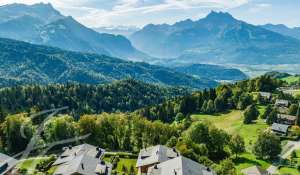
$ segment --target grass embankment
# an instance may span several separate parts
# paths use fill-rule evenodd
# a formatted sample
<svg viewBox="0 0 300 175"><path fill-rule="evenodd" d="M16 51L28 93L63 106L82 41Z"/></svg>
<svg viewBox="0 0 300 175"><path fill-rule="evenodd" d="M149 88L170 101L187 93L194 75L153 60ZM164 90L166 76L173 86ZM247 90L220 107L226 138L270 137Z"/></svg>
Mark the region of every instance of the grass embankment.
<svg viewBox="0 0 300 175"><path fill-rule="evenodd" d="M105 154L105 155L103 160L110 163L113 163L114 158L118 157L117 166L112 170L117 171L118 175L119 174L129 175L130 170L133 166L136 175L137 173L136 164L137 160L137 156L133 154L129 153L117 152L113 152L115 153L109 153ZM124 170L124 166L125 168L125 173Z"/></svg>
<svg viewBox="0 0 300 175"><path fill-rule="evenodd" d="M41 174L36 172L35 172L37 164L44 160L49 159L49 157L38 157L34 158L31 158L21 161L20 162L17 166L18 170L19 169L27 170L27 173L26 174L30 175ZM48 174L53 174L55 170L55 167L52 167L52 169L51 167L49 171L48 169Z"/></svg>
<svg viewBox="0 0 300 175"><path fill-rule="evenodd" d="M280 174L287 174L296 175L300 174L300 172L294 167L281 167L279 170ZM300 162L300 150L295 150L296 155L295 157L291 157L291 155L288 159L289 161L294 163L297 167L297 163L298 165Z"/></svg>
<svg viewBox="0 0 300 175"><path fill-rule="evenodd" d="M263 160L256 159L256 157L251 153L253 145L256 141L260 132L262 132L268 128L268 125L261 119L259 119L252 124L247 125L243 124L243 111L235 110L230 111L230 112L213 115L206 115L200 114L192 115L192 120L197 121L203 121L211 123L217 127L226 131L231 134L238 134L244 138L246 148L246 152L239 156L239 158L235 162L237 171L239 174L241 170L248 167L256 165L260 166L265 169L269 167L271 164ZM264 106L257 106L261 114L264 112L265 108Z"/></svg>

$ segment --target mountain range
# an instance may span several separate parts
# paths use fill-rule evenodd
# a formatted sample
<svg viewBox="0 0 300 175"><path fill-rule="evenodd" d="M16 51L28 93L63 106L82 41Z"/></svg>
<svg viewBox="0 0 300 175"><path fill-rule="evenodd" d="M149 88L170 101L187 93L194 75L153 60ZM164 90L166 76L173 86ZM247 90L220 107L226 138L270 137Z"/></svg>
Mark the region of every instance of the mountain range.
<svg viewBox="0 0 300 175"><path fill-rule="evenodd" d="M279 33L283 35L284 35L288 36L293 37L300 40L300 27L298 27L290 28L282 24L276 24L278 25L270 24L265 24L267 25L262 25L260 26L268 30Z"/></svg>
<svg viewBox="0 0 300 175"><path fill-rule="evenodd" d="M163 67L152 65L145 63L127 61L120 59L103 55L62 50L58 48L32 44L24 42L8 39L0 39L0 86L9 86L19 84L40 84L59 83L76 82L90 84L106 83L121 79L132 78L151 83L174 86L180 86L190 88L205 88L214 87L218 84L217 82L207 78L200 78L177 72L175 70Z"/></svg>
<svg viewBox="0 0 300 175"><path fill-rule="evenodd" d="M152 56L156 57L172 59L179 64L186 63L191 63L246 64L289 64L300 63L300 41L294 38L277 33L259 26L252 25L236 19L228 13L213 11L204 18L196 21L188 20L178 22L172 25L166 24L156 25L150 24L130 36L130 39L136 48Z"/></svg>
<svg viewBox="0 0 300 175"><path fill-rule="evenodd" d="M104 27L100 27L94 28L92 29L100 33L105 33L117 35L122 35L126 37L128 37L132 34L138 31L139 30L141 30L138 27L130 26L129 27L125 26L102 26Z"/></svg>
<svg viewBox="0 0 300 175"><path fill-rule="evenodd" d="M109 55L110 56L131 60L137 60L139 61L150 58L150 57L134 48L129 40L123 36L101 33L101 34L91 29L86 27L78 22L70 16L64 16L50 4L39 3L39 4L30 5L18 4L12 4L0 6L0 37L5 38L9 38L29 42L35 44L47 45L57 47L68 50L86 52Z"/></svg>

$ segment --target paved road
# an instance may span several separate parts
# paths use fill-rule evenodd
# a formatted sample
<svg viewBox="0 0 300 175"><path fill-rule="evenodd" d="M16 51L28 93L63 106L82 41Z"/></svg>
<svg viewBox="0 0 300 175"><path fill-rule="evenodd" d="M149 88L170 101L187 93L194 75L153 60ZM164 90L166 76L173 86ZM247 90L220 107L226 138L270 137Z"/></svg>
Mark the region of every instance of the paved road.
<svg viewBox="0 0 300 175"><path fill-rule="evenodd" d="M279 156L283 159L285 159L290 156L291 153L295 150L300 149L300 141L288 141L287 145L283 148L283 154L282 154Z"/></svg>

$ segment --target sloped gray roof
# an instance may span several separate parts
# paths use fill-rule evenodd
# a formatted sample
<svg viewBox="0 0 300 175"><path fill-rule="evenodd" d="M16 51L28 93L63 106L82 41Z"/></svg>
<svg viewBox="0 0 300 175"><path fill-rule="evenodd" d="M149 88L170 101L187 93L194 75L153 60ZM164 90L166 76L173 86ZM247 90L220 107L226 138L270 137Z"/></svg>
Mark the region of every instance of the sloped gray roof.
<svg viewBox="0 0 300 175"><path fill-rule="evenodd" d="M272 95L270 92L259 92L262 97L270 98Z"/></svg>
<svg viewBox="0 0 300 175"><path fill-rule="evenodd" d="M278 114L278 116L277 114L278 118L282 119L286 119L292 121L294 121L298 118L296 116L283 114Z"/></svg>
<svg viewBox="0 0 300 175"><path fill-rule="evenodd" d="M53 165L58 165L72 160L77 156L84 155L82 154L93 156L91 157L95 157L98 152L97 147L96 147L92 145L87 144L83 144L81 145L75 146L70 148L66 147L64 152L61 155L54 163ZM104 153L106 151L103 149L100 150Z"/></svg>
<svg viewBox="0 0 300 175"><path fill-rule="evenodd" d="M277 99L275 103L275 105L283 105L288 106L289 105L289 101L287 100Z"/></svg>
<svg viewBox="0 0 300 175"><path fill-rule="evenodd" d="M271 127L272 130L275 131L282 132L283 133L287 133L289 126L290 125L281 124L277 123L273 123Z"/></svg>
<svg viewBox="0 0 300 175"><path fill-rule="evenodd" d="M12 157L9 156L2 153L0 153L0 167L5 167L6 165L6 168L1 171L0 172L1 175L4 174L10 170L16 165L18 161Z"/></svg>
<svg viewBox="0 0 300 175"><path fill-rule="evenodd" d="M84 175L96 175L97 173L106 172L107 170L107 174L110 174L112 167L110 164L106 164L98 158L96 157L97 153L101 150L102 154L104 154L104 150L102 149L97 149L97 147L88 144L84 144L82 145L77 146L70 148L66 148L64 152L59 159L55 161L56 162L52 165L58 165L58 166L54 174L55 175L70 175L76 173L78 173Z"/></svg>
<svg viewBox="0 0 300 175"><path fill-rule="evenodd" d="M176 171L176 175L215 175L216 173L212 170L211 169L192 160L184 157L182 156L178 156L180 157L177 157L151 167L148 171L148 175L174 175Z"/></svg>
<svg viewBox="0 0 300 175"><path fill-rule="evenodd" d="M160 145L156 145L158 146L155 146L140 150L139 157L138 155L137 165L135 166L139 167L147 165L151 165L156 163L160 163L168 160L179 156L180 155L175 149L166 147L167 146Z"/></svg>
<svg viewBox="0 0 300 175"><path fill-rule="evenodd" d="M107 164L101 164L101 160L98 159L94 157L92 157L88 155L83 155L75 157L73 160L72 160L58 167L55 172L54 175L70 175L76 173L78 173L84 175L95 175L98 173L107 171L110 172L111 170L111 165Z"/></svg>
<svg viewBox="0 0 300 175"><path fill-rule="evenodd" d="M266 171L261 168L257 166L253 166L242 170L241 172L245 175L267 175L267 171Z"/></svg>

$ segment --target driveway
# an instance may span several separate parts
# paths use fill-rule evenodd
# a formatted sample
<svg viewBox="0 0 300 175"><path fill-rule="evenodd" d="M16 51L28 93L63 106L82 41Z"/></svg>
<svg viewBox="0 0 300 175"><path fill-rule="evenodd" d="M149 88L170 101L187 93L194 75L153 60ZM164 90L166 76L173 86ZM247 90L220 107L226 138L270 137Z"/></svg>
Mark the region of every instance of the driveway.
<svg viewBox="0 0 300 175"><path fill-rule="evenodd" d="M282 159L285 159L290 156L291 153L295 150L300 149L300 141L288 141L288 142L283 148L283 150L280 156Z"/></svg>

